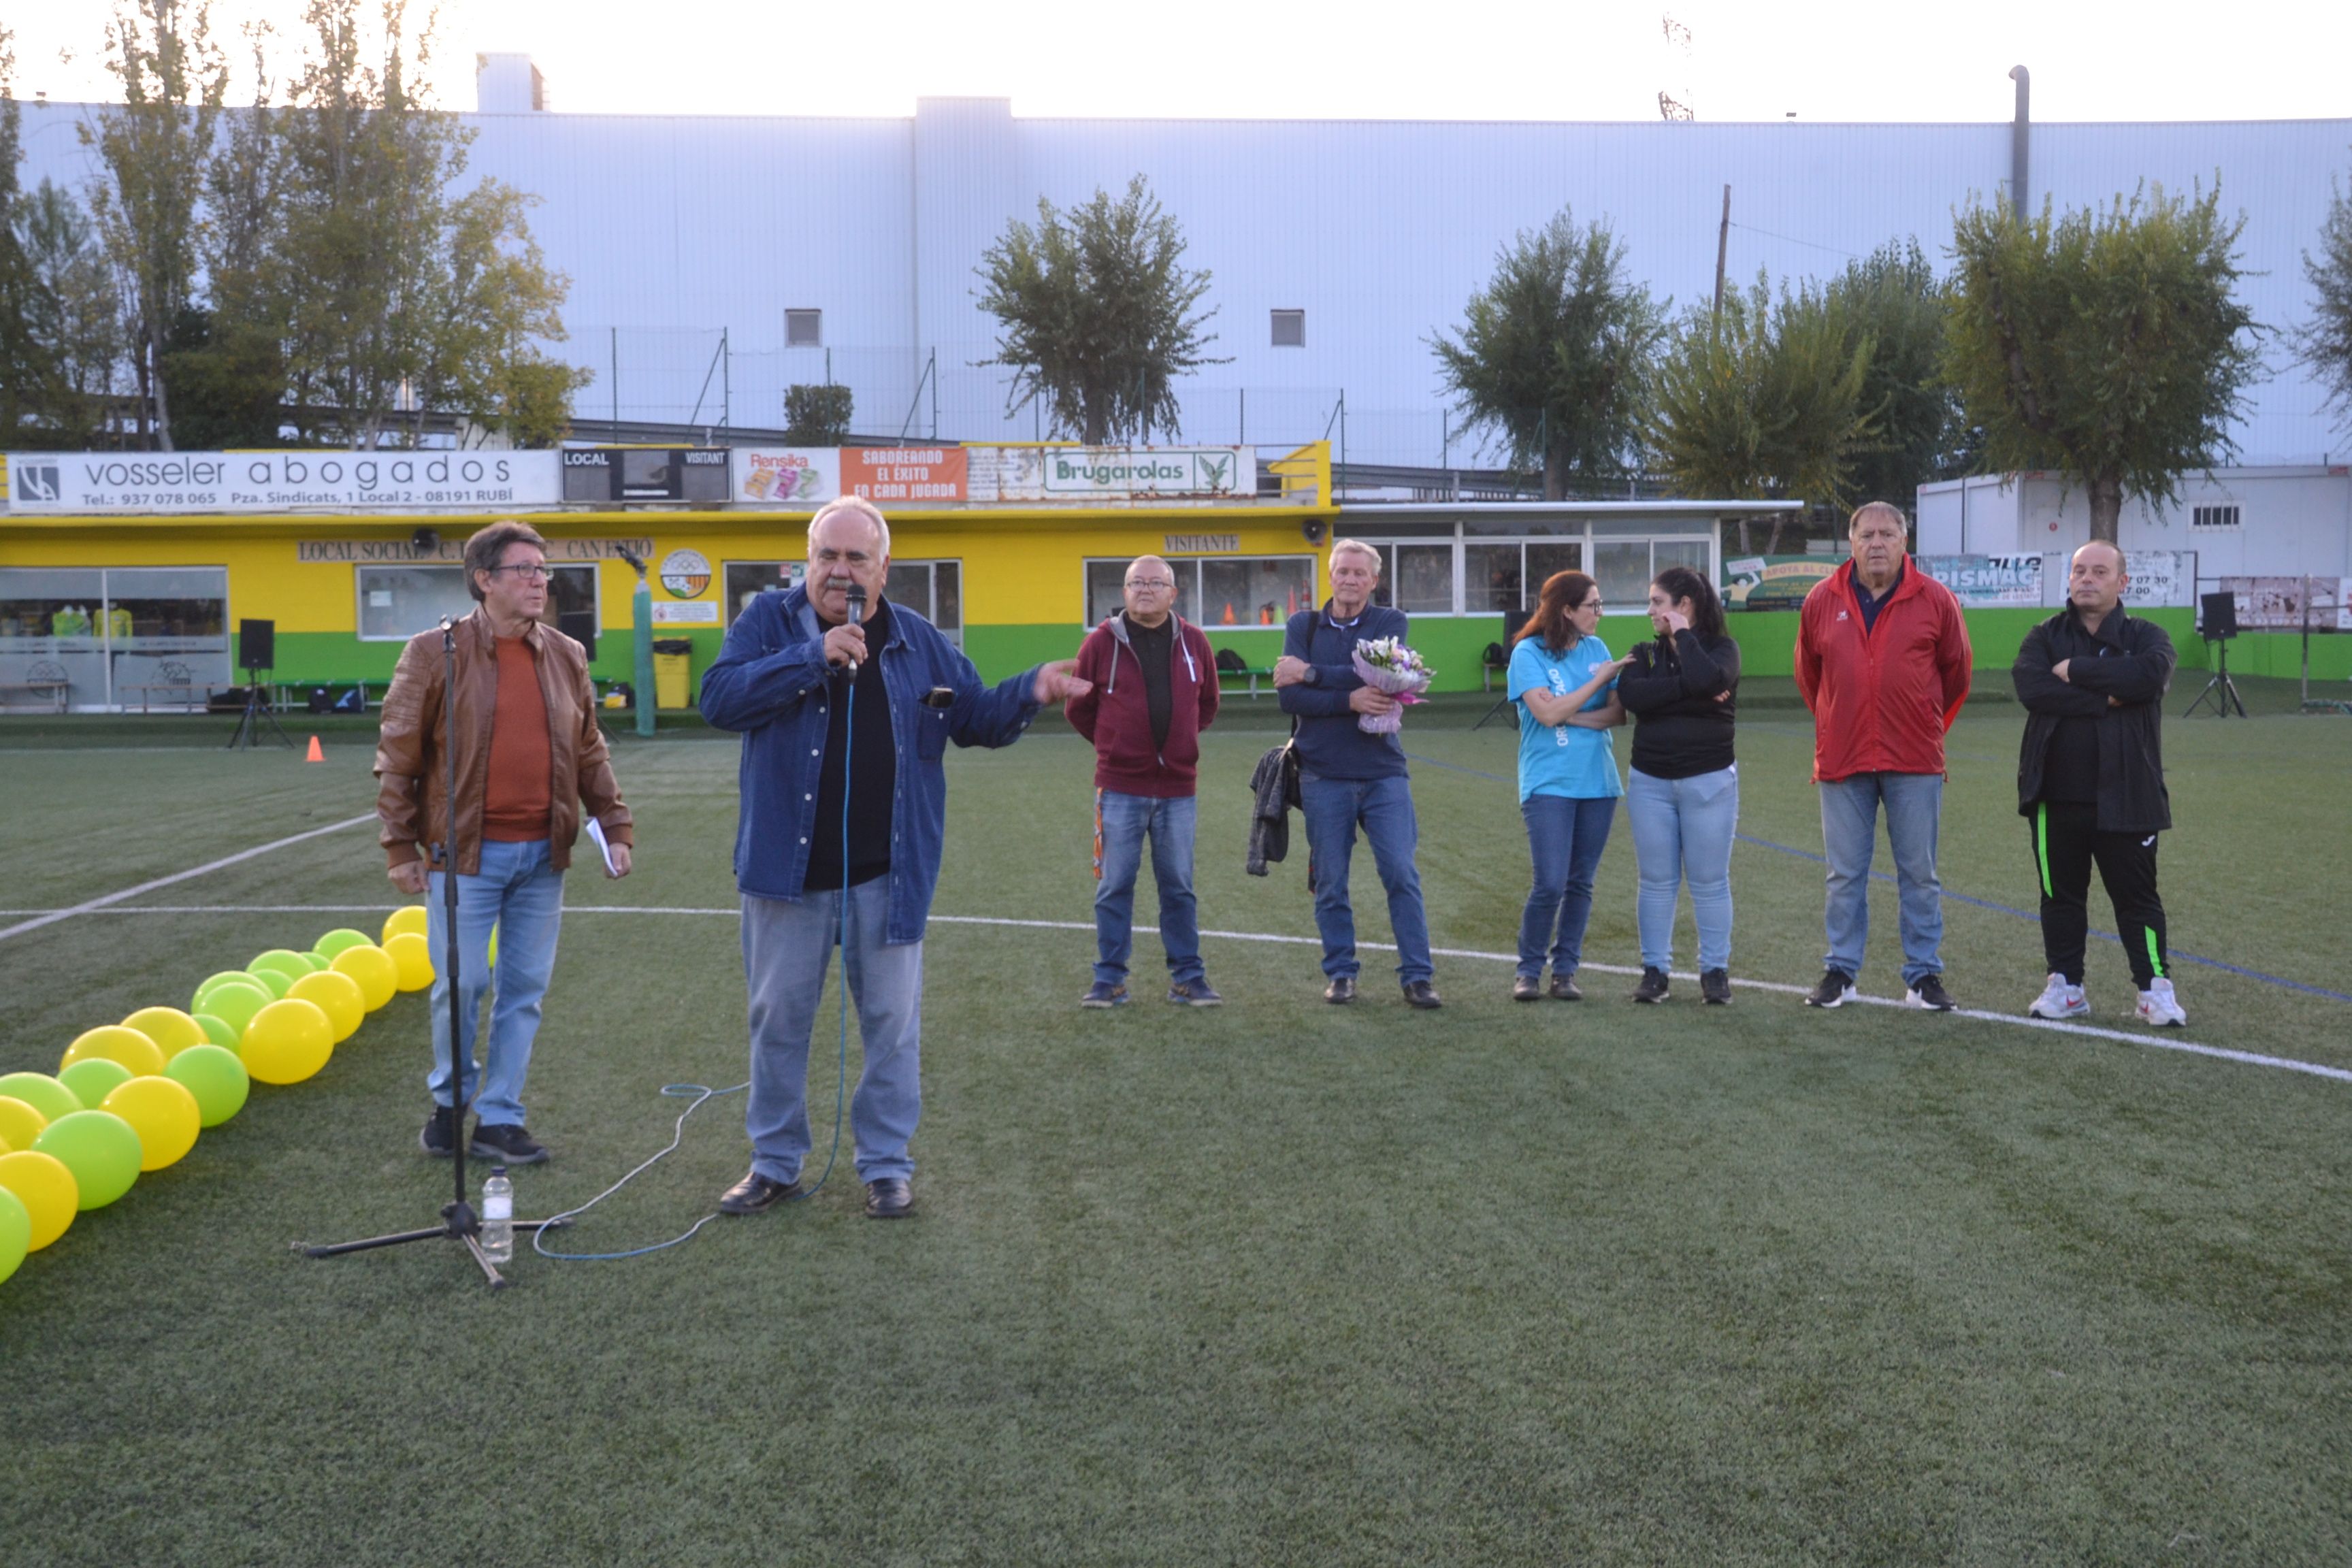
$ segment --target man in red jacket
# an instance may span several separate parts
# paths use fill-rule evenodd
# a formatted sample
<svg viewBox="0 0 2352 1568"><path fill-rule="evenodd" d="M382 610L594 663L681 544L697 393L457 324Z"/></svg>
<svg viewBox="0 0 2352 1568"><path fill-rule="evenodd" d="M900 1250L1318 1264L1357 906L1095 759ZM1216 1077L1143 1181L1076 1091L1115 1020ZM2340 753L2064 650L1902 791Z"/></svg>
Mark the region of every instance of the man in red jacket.
<svg viewBox="0 0 2352 1568"><path fill-rule="evenodd" d="M1951 592L1916 567L1906 552L1906 519L1894 505L1874 500L1855 510L1850 523L1851 563L1814 586L1802 605L1794 662L1800 689L1816 721L1815 779L1820 788L1827 877L1825 974L1805 1001L1812 1006L1835 1007L1853 997L1868 931L1867 889L1878 808L1883 802L1897 877L1906 1006L1948 1011L1956 1005L1943 987L1939 952L1942 921L1936 856L1945 766L1944 736L1970 690L1971 649L1958 605Z"/></svg>
<svg viewBox="0 0 2352 1568"><path fill-rule="evenodd" d="M1082 1007L1108 1008L1127 1003L1135 886L1147 837L1160 899L1161 939L1171 976L1168 1002L1204 1007L1223 1000L1207 982L1200 951L1192 873L1199 734L1213 723L1220 697L1213 654L1204 634L1175 613L1175 577L1167 562L1149 554L1129 564L1124 580L1125 612L1106 620L1084 639L1076 668L1092 688L1065 705L1070 722L1097 748L1096 910L1098 957Z"/></svg>

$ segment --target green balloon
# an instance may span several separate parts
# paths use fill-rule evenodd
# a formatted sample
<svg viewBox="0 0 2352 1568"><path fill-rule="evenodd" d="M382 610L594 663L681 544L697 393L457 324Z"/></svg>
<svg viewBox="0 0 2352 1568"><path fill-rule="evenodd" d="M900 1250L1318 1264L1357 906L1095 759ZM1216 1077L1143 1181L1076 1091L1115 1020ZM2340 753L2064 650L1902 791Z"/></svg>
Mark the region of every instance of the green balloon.
<svg viewBox="0 0 2352 1568"><path fill-rule="evenodd" d="M252 978L270 992L272 1000L281 999L286 996L296 975L275 966L247 971ZM307 964L300 972L308 973Z"/></svg>
<svg viewBox="0 0 2352 1568"><path fill-rule="evenodd" d="M364 933L351 928L339 928L323 934L314 945L314 952L329 960L351 947L373 944L374 939Z"/></svg>
<svg viewBox="0 0 2352 1568"><path fill-rule="evenodd" d="M190 1011L194 1014L213 1011L209 1005L214 997L225 987L240 986L250 988L267 994L269 989L268 984L259 976L245 971L225 972L210 978L195 993Z"/></svg>
<svg viewBox="0 0 2352 1568"><path fill-rule="evenodd" d="M99 1110L107 1094L133 1076L127 1068L109 1059L93 1058L73 1063L58 1071L58 1079L75 1094L83 1109Z"/></svg>
<svg viewBox="0 0 2352 1568"><path fill-rule="evenodd" d="M194 1017L210 1043L226 1047L234 1051L241 1040L239 1031L224 1019L215 1015L199 1013Z"/></svg>
<svg viewBox="0 0 2352 1568"><path fill-rule="evenodd" d="M0 1094L20 1100L30 1106L50 1122L84 1109L78 1096L57 1079L35 1072L22 1071L0 1077Z"/></svg>
<svg viewBox="0 0 2352 1568"><path fill-rule="evenodd" d="M175 1055L166 1066L164 1074L189 1089L199 1105L201 1125L208 1129L233 1118L246 1102L249 1089L249 1076L235 1050L209 1044L188 1047Z"/></svg>
<svg viewBox="0 0 2352 1568"><path fill-rule="evenodd" d="M316 973L325 972L329 967L330 958L312 950L300 954L310 968L310 972Z"/></svg>
<svg viewBox="0 0 2352 1568"><path fill-rule="evenodd" d="M290 980L311 972L309 963L299 952L280 949L269 951L257 955L247 967L249 973L262 973L273 970L285 974Z"/></svg>
<svg viewBox="0 0 2352 1568"><path fill-rule="evenodd" d="M276 999L258 981L249 981L246 984L224 985L214 992L205 1002L201 1013L219 1019L234 1030L239 1041L255 1015Z"/></svg>
<svg viewBox="0 0 2352 1568"><path fill-rule="evenodd" d="M111 1204L129 1191L139 1175L143 1150L138 1133L122 1119L104 1110L80 1110L52 1121L35 1142L35 1152L50 1154L65 1164L77 1179L81 1212L89 1212Z"/></svg>
<svg viewBox="0 0 2352 1568"><path fill-rule="evenodd" d="M20 1266L29 1248L31 1224L28 1212L13 1192L0 1187L0 1282L5 1282Z"/></svg>

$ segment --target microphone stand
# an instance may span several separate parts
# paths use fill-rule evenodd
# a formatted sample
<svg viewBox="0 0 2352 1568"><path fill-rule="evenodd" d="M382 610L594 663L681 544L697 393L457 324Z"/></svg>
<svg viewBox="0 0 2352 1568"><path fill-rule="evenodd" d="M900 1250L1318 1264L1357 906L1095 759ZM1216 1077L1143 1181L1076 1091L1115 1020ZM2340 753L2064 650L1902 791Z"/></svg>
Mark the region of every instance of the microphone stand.
<svg viewBox="0 0 2352 1568"><path fill-rule="evenodd" d="M446 779L443 850L444 971L447 974L453 1136L454 1197L440 1210L443 1225L324 1246L293 1243L293 1249L309 1258L326 1258L436 1238L463 1242L494 1290L509 1284L481 1247L479 1220L467 1197L466 1114L470 1106L462 1091L470 1055L461 1045L460 970L457 929L458 892L455 864L456 824L455 709L457 704L454 622L446 616L439 621L445 658L444 747ZM569 1217L512 1223L517 1235L568 1226Z"/></svg>

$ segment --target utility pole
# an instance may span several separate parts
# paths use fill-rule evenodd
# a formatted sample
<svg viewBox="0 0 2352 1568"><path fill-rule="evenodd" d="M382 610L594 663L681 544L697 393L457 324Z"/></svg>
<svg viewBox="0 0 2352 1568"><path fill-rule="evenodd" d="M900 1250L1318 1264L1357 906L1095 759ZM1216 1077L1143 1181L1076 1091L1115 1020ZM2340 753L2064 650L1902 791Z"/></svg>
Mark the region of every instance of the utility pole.
<svg viewBox="0 0 2352 1568"><path fill-rule="evenodd" d="M1731 187L1727 183L1724 187L1721 217L1718 233L1718 249L1716 266L1713 307L1713 315L1719 317L1724 288L1727 252L1727 239L1731 197Z"/></svg>

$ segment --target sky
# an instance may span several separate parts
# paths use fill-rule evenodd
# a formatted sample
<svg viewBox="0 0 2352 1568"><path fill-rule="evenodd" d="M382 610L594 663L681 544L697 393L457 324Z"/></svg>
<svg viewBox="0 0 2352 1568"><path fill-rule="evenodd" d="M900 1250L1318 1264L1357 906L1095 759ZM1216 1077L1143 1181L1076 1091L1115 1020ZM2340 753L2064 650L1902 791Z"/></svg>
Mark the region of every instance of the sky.
<svg viewBox="0 0 2352 1568"><path fill-rule="evenodd" d="M1659 0L1612 5L1569 0L1461 0L1413 8L1318 0L1189 0L1181 6L1111 8L1096 0L898 0L881 26L866 7L780 5L770 0L444 0L436 80L443 107L471 110L476 51L529 52L544 75L556 112L906 116L919 96L1006 96L1021 116L1435 120L1652 121L1664 90L1705 121L2007 121L2013 109L2012 65L2032 70L2033 118L2053 121L2352 118L2352 5L2248 0L2231 5L2001 0L1927 5L1848 0ZM110 0L54 0L16 11L17 96L89 101L115 95L102 61ZM300 10L291 0L213 0L215 33L232 45L246 22L269 20L290 58Z"/></svg>

